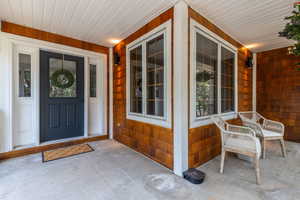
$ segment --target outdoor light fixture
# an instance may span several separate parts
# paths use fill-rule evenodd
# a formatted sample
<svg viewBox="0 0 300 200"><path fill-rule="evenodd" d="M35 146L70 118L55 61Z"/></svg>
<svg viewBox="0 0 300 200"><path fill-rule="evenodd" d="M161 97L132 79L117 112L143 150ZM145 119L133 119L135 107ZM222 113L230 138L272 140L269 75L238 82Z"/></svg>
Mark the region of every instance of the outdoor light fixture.
<svg viewBox="0 0 300 200"><path fill-rule="evenodd" d="M117 44L122 40L116 39L112 39L109 41L113 44Z"/></svg>
<svg viewBox="0 0 300 200"><path fill-rule="evenodd" d="M118 53L114 53L113 59L114 57L114 63L115 65L119 65L120 63L120 55Z"/></svg>
<svg viewBox="0 0 300 200"><path fill-rule="evenodd" d="M250 49L256 48L261 45L257 43L255 43L253 44L245 45L245 48Z"/></svg>

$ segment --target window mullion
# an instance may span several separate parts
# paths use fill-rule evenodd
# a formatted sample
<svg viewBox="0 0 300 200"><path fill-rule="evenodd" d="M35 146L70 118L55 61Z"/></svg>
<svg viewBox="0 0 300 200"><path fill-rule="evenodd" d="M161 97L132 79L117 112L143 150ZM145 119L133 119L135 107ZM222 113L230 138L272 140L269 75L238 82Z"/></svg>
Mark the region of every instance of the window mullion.
<svg viewBox="0 0 300 200"><path fill-rule="evenodd" d="M145 40L142 44L142 89L143 87L142 94L142 100L143 110L143 114L145 117L147 112L146 110L147 106L146 105L146 97L147 93L146 89L147 91L146 82L147 82L146 79L147 79L146 74L146 69L147 65L146 58L147 57L146 54L146 42Z"/></svg>
<svg viewBox="0 0 300 200"><path fill-rule="evenodd" d="M218 114L222 113L221 112L221 45L222 44L218 43L218 62L217 77L217 92L218 90L217 100Z"/></svg>

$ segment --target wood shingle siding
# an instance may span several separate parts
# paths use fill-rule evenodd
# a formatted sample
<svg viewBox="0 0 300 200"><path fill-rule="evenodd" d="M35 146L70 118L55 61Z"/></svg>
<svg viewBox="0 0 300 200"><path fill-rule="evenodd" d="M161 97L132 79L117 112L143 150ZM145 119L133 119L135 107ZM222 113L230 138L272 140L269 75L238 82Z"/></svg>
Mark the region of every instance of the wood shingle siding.
<svg viewBox="0 0 300 200"><path fill-rule="evenodd" d="M262 52L257 54L257 111L261 113L265 117L282 122L285 126L285 139L291 141L300 142L300 71L296 71L296 64L300 62L300 58L292 55L288 55L288 51L287 48L278 49Z"/></svg>
<svg viewBox="0 0 300 200"><path fill-rule="evenodd" d="M120 54L120 64L114 66L114 73L113 90L114 88L113 101L114 118L113 123L114 139L149 157L154 160L171 169L173 168L173 129L165 128L150 124L126 119L126 67L126 49L126 45L147 33L170 19L173 20L173 7L160 15L141 28L114 47L114 52Z"/></svg>

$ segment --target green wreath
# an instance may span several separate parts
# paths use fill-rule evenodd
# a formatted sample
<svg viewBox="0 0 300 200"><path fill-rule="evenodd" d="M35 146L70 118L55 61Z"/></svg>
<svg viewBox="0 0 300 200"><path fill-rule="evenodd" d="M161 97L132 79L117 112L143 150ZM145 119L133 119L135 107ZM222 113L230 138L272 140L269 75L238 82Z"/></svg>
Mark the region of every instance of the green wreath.
<svg viewBox="0 0 300 200"><path fill-rule="evenodd" d="M71 87L73 85L74 81L75 80L73 75L70 71L63 69L62 70L58 70L53 73L51 77L52 86L53 84L56 87L64 89Z"/></svg>

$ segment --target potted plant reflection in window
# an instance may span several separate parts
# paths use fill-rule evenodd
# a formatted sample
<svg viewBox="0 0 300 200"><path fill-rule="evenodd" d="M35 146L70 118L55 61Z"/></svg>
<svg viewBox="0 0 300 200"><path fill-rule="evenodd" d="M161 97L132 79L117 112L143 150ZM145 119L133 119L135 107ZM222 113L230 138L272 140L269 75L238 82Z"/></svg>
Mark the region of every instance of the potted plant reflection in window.
<svg viewBox="0 0 300 200"><path fill-rule="evenodd" d="M205 116L209 114L209 105L206 103L209 101L210 91L210 84L211 86L210 80L214 79L214 75L210 72L205 70L201 72L197 72L196 79L196 116Z"/></svg>

